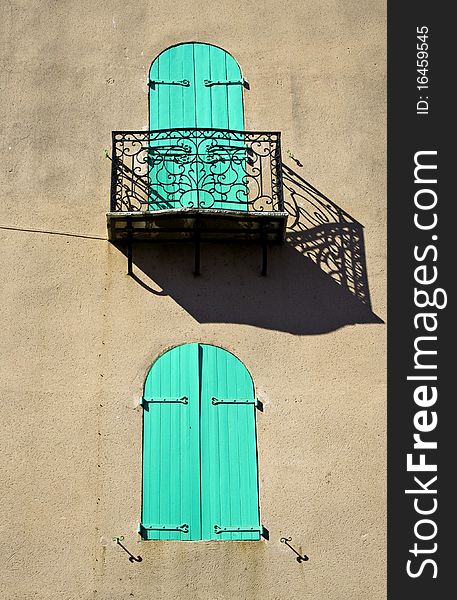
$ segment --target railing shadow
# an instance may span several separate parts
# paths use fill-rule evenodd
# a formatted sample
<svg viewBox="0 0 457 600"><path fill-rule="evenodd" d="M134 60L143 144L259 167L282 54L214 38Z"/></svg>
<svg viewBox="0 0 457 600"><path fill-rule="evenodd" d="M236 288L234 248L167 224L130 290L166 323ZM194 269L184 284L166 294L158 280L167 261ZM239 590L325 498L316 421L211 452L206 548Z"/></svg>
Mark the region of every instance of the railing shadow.
<svg viewBox="0 0 457 600"><path fill-rule="evenodd" d="M200 323L238 323L300 335L325 333L349 324L362 323L382 323L381 319L372 312L369 294L362 225L287 166L283 164L283 180L285 195L285 207L289 215L286 242L283 246L272 246L269 251L268 277L260 277L259 270L261 251L258 247L244 243L228 244L201 244L202 275L195 278L192 273L193 249L191 244L171 244L136 243L133 250L134 280L150 293L159 296L169 296ZM126 248L118 246L125 254Z"/></svg>
<svg viewBox="0 0 457 600"><path fill-rule="evenodd" d="M310 259L326 273L363 303L371 308L365 252L363 226L351 216L289 167L282 163L283 183L285 194L285 209L289 215L286 240L299 252Z"/></svg>

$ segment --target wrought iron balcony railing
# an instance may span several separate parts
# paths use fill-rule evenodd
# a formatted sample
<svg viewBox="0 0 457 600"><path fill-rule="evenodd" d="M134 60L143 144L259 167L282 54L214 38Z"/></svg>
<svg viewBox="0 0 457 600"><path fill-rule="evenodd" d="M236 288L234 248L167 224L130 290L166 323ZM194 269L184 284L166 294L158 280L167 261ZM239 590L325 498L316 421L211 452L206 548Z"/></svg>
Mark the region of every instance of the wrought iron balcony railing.
<svg viewBox="0 0 457 600"><path fill-rule="evenodd" d="M284 213L281 163L280 134L210 129L171 129L167 130L132 132L113 132L111 213L122 212L126 213L168 211L188 209L245 213Z"/></svg>
<svg viewBox="0 0 457 600"><path fill-rule="evenodd" d="M209 129L175 129L171 130L128 132L113 132L111 210L107 215L109 238L112 242L125 241L128 245L128 271L132 272L132 242L146 240L189 240L195 243L195 273L199 272L200 241L225 240L258 241L262 246L262 273L266 273L266 243L284 241L315 263L326 273L366 304L370 305L362 225L345 211L281 161L280 134Z"/></svg>

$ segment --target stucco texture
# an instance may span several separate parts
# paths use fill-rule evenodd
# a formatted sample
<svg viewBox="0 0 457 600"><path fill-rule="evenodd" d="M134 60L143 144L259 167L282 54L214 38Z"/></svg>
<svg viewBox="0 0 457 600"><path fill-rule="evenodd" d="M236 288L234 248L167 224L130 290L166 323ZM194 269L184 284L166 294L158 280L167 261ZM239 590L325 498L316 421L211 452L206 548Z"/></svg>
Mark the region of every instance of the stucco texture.
<svg viewBox="0 0 457 600"><path fill-rule="evenodd" d="M385 185L385 2L380 0L232 1L71 1L3 0L0 5L1 85L1 288L0 525L3 562L0 572L0 597L10 600L242 599L381 600L385 595L385 410ZM260 249L217 245L202 248L202 277L193 277L191 246L139 248L135 268L150 290L127 275L126 255L107 241L105 214L109 207L111 130L147 130L147 72L154 57L167 46L183 41L203 41L221 46L234 55L251 87L245 94L246 129L282 132L284 161L364 225L369 284L377 324L346 319L340 287L308 261L285 247L271 249L268 278L259 276ZM148 366L167 348L186 342L213 343L235 353L250 370L265 411L257 415L261 518L271 537L263 542L141 542L136 531L140 517L142 409L138 406ZM285 535L310 559L300 564L279 538ZM141 562L133 563L111 537L118 535ZM302 168L288 158L289 153L301 162Z"/></svg>

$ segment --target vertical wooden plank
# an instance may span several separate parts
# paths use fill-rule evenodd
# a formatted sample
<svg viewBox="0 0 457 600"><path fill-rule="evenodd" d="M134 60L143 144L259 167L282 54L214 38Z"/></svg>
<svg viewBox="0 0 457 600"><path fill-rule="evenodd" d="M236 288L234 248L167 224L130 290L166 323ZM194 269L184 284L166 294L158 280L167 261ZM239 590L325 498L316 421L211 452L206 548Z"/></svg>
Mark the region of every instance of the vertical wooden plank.
<svg viewBox="0 0 457 600"><path fill-rule="evenodd" d="M190 85L183 94L183 106L182 119L173 126L177 128L183 128L191 130L197 126L196 94L195 75L195 48L193 43L180 45L182 54L183 72ZM187 155L188 162L179 166L183 171L181 191L184 190L180 198L180 206L191 208L198 206L198 168L196 168L195 158L197 153L196 140L195 135L190 131L185 132L188 157Z"/></svg>
<svg viewBox="0 0 457 600"><path fill-rule="evenodd" d="M230 208L243 211L248 211L247 196L247 187L244 181L246 173L246 159L245 144L244 139L236 139L231 141L230 146L240 149L235 151L233 168L234 176L234 183L231 191L232 197L236 203L231 205ZM227 128L231 130L240 131L244 131L244 118L243 89L243 85L227 85L227 104L229 108L228 113ZM233 57L226 53L225 56L225 68L227 81L242 81L242 76L241 69Z"/></svg>
<svg viewBox="0 0 457 600"><path fill-rule="evenodd" d="M157 86L158 90L158 109L159 125L158 129L166 129L171 127L170 98L171 95L175 86L164 84L160 84ZM160 71L160 80L167 81L171 81L172 77L173 66L170 60L173 48L170 49L162 53L159 60L160 66L159 73Z"/></svg>
<svg viewBox="0 0 457 600"><path fill-rule="evenodd" d="M244 415L239 412L240 417L237 428L240 457L239 463L240 467L240 479L245 487L246 493L241 496L241 522L256 522L260 525L259 501L258 478L257 449L255 413L255 405L247 405L243 407ZM252 383L249 373L245 370L238 379L238 392L241 396L244 392ZM245 533L243 540L259 540L259 534L257 533Z"/></svg>
<svg viewBox="0 0 457 600"><path fill-rule="evenodd" d="M211 116L211 97L209 88L204 85L204 81L210 77L210 62L209 47L207 44L193 43L194 60L195 92L195 123L194 127L205 129L212 127ZM201 135L196 135L196 152L198 159L195 164L195 177L197 184L197 189L196 200L199 207L205 208L210 207L210 203L208 202L211 198L210 194L213 187L210 166L207 161L208 157L207 153L207 149L210 142Z"/></svg>
<svg viewBox="0 0 457 600"><path fill-rule="evenodd" d="M159 129L159 120L158 99L159 87L153 87L151 82L160 79L160 56L155 59L151 65L149 73L149 130L151 131ZM148 147L148 168L149 190L149 200L148 209L153 210L161 207L157 202L158 195L160 192L160 187L157 183L157 177L158 167L151 163L155 156L153 148L158 145L154 142L150 140Z"/></svg>
<svg viewBox="0 0 457 600"><path fill-rule="evenodd" d="M184 357L184 361L187 366L185 370L185 375L186 387L191 390L192 398L192 403L190 415L188 434L188 445L189 451L187 452L188 478L188 483L183 495L183 501L190 503L190 513L191 535L190 539L201 539L201 479L200 456L201 449L200 444L200 389L199 366L199 344L188 344L182 347L188 349L189 355Z"/></svg>
<svg viewBox="0 0 457 600"><path fill-rule="evenodd" d="M152 401L147 404L144 412L143 483L142 524L149 525L176 527L185 523L189 524L189 534L178 531L147 531L145 538L150 539L201 539L200 513L199 416L198 344L189 344L169 350L157 360L149 371L145 384L144 397ZM189 399L187 404L176 402L154 402L154 400L176 400L185 396Z"/></svg>
<svg viewBox="0 0 457 600"><path fill-rule="evenodd" d="M194 52L195 86L196 123L195 127L202 128L209 128L213 127L211 106L211 95L210 88L204 85L204 81L210 79L210 47L208 44L197 43L193 44Z"/></svg>
<svg viewBox="0 0 457 600"><path fill-rule="evenodd" d="M227 128L232 130L243 131L244 129L244 117L243 94L243 85L229 85L227 88L227 105L229 106ZM227 81L241 81L242 77L241 69L235 59L227 53L225 53L225 68Z"/></svg>
<svg viewBox="0 0 457 600"><path fill-rule="evenodd" d="M149 75L149 80L148 84L149 90L149 130L155 130L159 129L158 93L159 87L153 88L151 82L155 81L160 79L160 60L161 56L159 55L152 63L150 68Z"/></svg>
<svg viewBox="0 0 457 600"><path fill-rule="evenodd" d="M157 145L165 149L159 150L164 159L163 168L159 168L158 175L158 181L160 186L159 191L165 198L165 202L160 204L159 209L174 208L174 193L176 185L173 179L173 175L176 171L175 164L173 158L168 156L169 150L166 148L173 145L173 140L170 138L158 140ZM158 84L158 104L157 108L158 116L158 129L168 129L173 127L173 114L172 110L175 98L179 98L181 86L177 86L165 84ZM172 47L161 54L159 58L160 68L160 80L167 82L172 82L175 78L175 73L177 68L179 69L174 60L175 48Z"/></svg>
<svg viewBox="0 0 457 600"><path fill-rule="evenodd" d="M183 73L183 78L188 80L190 84L185 93L183 93L183 114L182 121L175 127L184 128L193 128L197 127L196 112L196 98L195 61L195 44L182 44L180 47L182 53Z"/></svg>
<svg viewBox="0 0 457 600"><path fill-rule="evenodd" d="M211 81L216 82L227 82L222 84L216 84L211 87L212 109L212 119L213 127L228 130L244 130L243 89L239 83L232 83L241 81L241 71L236 61L226 52L219 48L212 46L210 51ZM228 150L221 152L219 162L216 166L217 174L225 176L220 180L227 184L219 187L221 192L228 193L227 197L218 194L216 208L231 210L247 210L245 186L243 179L245 172L244 152ZM222 143L229 148L244 148L244 141L236 139L233 136Z"/></svg>
<svg viewBox="0 0 457 600"><path fill-rule="evenodd" d="M254 386L249 373L243 364L233 355L220 348L202 344L201 385L201 466L202 488L202 539L229 540L259 540L259 531L215 533L214 526L234 528L259 528L259 507L257 476L257 459L255 433L255 416L253 404L222 403L214 405L212 401L213 396L220 400L254 400Z"/></svg>
<svg viewBox="0 0 457 600"><path fill-rule="evenodd" d="M165 86L169 88L169 128L178 128L182 126L183 120L183 100L185 93L189 91L189 88L178 85ZM169 81L181 81L186 78L184 75L184 58L188 52L185 44L171 47L167 53L169 60Z"/></svg>
<svg viewBox="0 0 457 600"><path fill-rule="evenodd" d="M222 129L228 129L228 114L229 108L227 100L227 85L213 85L208 88L210 96L210 119L211 123L210 127ZM223 202L228 189L226 185L220 185L220 182L229 183L225 175L228 166L226 150L218 150L216 154L217 162L212 164L211 169L214 174L213 179L214 183L213 188L214 208L229 208L231 207ZM226 81L225 56L226 53L221 49L214 46L209 46L209 82ZM220 141L224 145L231 143L226 140Z"/></svg>
<svg viewBox="0 0 457 600"><path fill-rule="evenodd" d="M211 127L223 129L228 129L229 118L228 116L229 110L237 110L237 107L229 107L228 102L227 89L228 85L213 85L209 87L211 98ZM226 75L226 64L225 60L226 52L221 49L210 45L209 50L210 75L208 79L213 82L219 81L223 82L227 80Z"/></svg>
<svg viewBox="0 0 457 600"><path fill-rule="evenodd" d="M169 74L169 57L167 52L162 52L151 65L149 77L149 129L152 131L162 129L169 127L169 107L168 105L169 93L163 85L155 84L154 82L168 80ZM157 210L161 209L172 208L172 205L168 201L167 195L168 191L162 184L164 175L164 164L161 162L157 162L159 157L164 157L166 153L158 148L164 144L160 141L152 139L149 143L149 159L155 163L149 165L149 183L150 195L149 210Z"/></svg>

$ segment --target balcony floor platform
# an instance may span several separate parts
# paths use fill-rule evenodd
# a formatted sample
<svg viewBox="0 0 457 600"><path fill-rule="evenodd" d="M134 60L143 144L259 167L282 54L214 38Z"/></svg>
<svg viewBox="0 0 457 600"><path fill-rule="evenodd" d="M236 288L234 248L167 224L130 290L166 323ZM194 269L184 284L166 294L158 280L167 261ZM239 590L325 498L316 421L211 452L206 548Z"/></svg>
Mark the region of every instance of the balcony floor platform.
<svg viewBox="0 0 457 600"><path fill-rule="evenodd" d="M210 209L180 208L167 210L124 212L119 211L107 213L108 238L112 242L131 241L195 241L196 237L200 241L249 241L264 243L280 243L284 242L288 213L276 211L242 211L219 209Z"/></svg>

